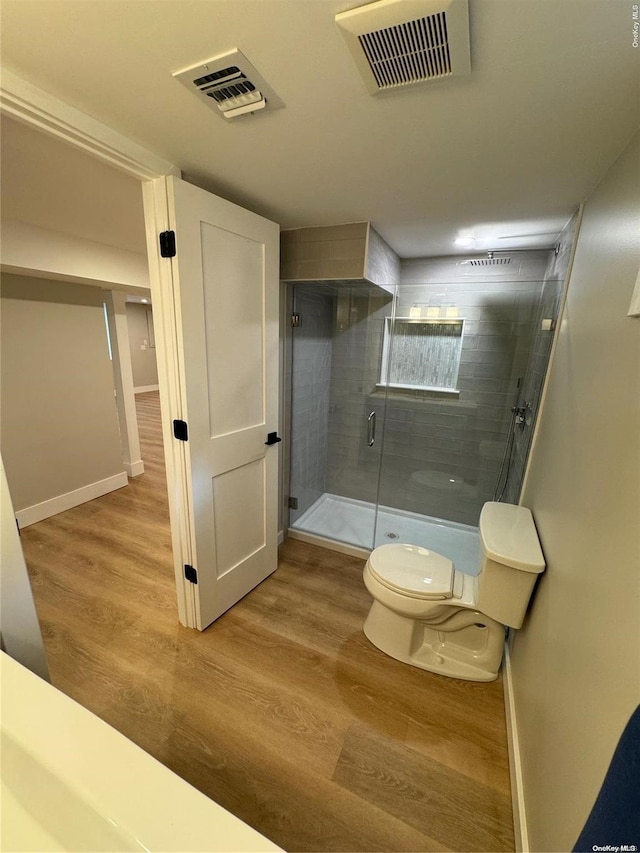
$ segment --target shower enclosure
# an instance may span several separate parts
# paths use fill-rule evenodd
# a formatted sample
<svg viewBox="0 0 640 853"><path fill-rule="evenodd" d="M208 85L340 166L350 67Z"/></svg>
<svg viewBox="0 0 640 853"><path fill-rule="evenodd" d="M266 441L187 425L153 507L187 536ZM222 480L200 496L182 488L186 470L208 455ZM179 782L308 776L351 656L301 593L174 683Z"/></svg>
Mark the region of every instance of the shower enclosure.
<svg viewBox="0 0 640 853"><path fill-rule="evenodd" d="M423 259L403 262L399 284L383 288L370 284L314 282L289 285L294 325L291 329L289 535L347 550L364 549L395 541L425 546L451 557L460 570L475 573L479 555L477 524L483 503L500 497L517 503L569 257L568 249L561 260L552 252L515 253L495 259ZM524 413L514 418L513 407Z"/></svg>

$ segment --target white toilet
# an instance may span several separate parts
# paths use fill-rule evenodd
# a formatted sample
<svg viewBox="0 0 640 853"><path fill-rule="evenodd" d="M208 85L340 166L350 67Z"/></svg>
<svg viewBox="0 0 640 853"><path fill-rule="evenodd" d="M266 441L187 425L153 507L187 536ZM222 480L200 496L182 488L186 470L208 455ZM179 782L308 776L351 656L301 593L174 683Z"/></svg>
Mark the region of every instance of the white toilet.
<svg viewBox="0 0 640 853"><path fill-rule="evenodd" d="M392 657L417 667L451 677L477 681L496 680L503 654L506 625L516 629L521 626L537 576L544 571L545 563L531 512L523 507L502 503L490 502L485 504L480 515L479 530L483 557L480 574L473 576L458 572L448 558L422 547L404 544L386 544L373 550L364 568L364 582L374 601L364 624L364 633L375 646Z"/></svg>

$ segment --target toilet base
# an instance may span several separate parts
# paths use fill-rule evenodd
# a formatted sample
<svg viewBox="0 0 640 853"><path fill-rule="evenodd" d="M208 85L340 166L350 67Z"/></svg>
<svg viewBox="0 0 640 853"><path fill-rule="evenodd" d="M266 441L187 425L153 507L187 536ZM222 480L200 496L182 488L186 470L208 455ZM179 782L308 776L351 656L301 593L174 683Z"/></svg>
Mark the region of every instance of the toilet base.
<svg viewBox="0 0 640 853"><path fill-rule="evenodd" d="M504 650L504 626L477 611L451 606L451 616L431 627L426 621L402 616L374 600L364 624L363 630L369 641L384 653L404 663L445 676L472 681L489 682L497 678Z"/></svg>

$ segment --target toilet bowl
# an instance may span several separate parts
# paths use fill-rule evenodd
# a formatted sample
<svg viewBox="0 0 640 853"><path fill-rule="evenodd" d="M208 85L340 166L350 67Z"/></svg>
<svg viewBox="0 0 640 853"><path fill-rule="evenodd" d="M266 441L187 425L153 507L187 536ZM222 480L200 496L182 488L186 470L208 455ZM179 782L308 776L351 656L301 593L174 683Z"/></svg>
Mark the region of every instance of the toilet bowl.
<svg viewBox="0 0 640 853"><path fill-rule="evenodd" d="M364 582L374 601L364 624L364 633L377 648L394 658L414 666L451 677L477 681L492 681L497 677L503 654L506 627L519 628L522 623L537 576L545 569L545 563L532 516L527 508L489 501L482 509L479 525L482 554L480 572L476 577L459 572L448 558L427 548L399 543L382 545L372 551L364 568Z"/></svg>

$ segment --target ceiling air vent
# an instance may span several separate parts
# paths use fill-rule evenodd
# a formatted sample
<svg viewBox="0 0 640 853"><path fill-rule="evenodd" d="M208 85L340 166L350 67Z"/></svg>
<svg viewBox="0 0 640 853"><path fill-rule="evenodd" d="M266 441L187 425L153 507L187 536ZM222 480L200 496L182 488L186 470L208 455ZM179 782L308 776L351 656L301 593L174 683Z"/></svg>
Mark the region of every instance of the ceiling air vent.
<svg viewBox="0 0 640 853"><path fill-rule="evenodd" d="M371 94L452 76L470 75L470 62L468 0L379 0L368 5L337 14L335 19L368 89Z"/></svg>
<svg viewBox="0 0 640 853"><path fill-rule="evenodd" d="M283 103L240 51L235 49L227 53L174 73L173 76L195 94L219 115L227 119L232 119L261 110L283 107Z"/></svg>

